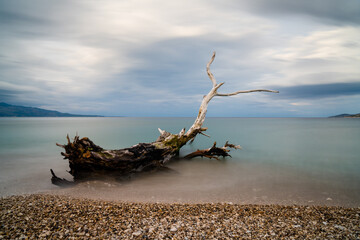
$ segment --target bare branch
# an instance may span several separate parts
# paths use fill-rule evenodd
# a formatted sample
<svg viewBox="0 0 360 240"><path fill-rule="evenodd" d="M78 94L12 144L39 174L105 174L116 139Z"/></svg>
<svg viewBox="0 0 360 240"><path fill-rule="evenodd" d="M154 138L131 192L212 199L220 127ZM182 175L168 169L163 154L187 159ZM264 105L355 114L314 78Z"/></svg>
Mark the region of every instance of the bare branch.
<svg viewBox="0 0 360 240"><path fill-rule="evenodd" d="M185 133L185 128L183 128L179 133L178 135L180 136L178 137L182 137Z"/></svg>
<svg viewBox="0 0 360 240"><path fill-rule="evenodd" d="M279 93L279 91L268 90L264 89L257 89L253 90L248 90L242 91L238 91L231 93L224 94L218 93L217 92L216 96L231 96L236 95L242 93L260 92L266 92Z"/></svg>
<svg viewBox="0 0 360 240"><path fill-rule="evenodd" d="M202 132L199 132L200 134L210 138L210 136Z"/></svg>
<svg viewBox="0 0 360 240"><path fill-rule="evenodd" d="M65 148L65 145L64 145L57 143L55 144L60 147Z"/></svg>
<svg viewBox="0 0 360 240"><path fill-rule="evenodd" d="M159 128L158 127L158 131L159 131L161 135L165 135L164 134L166 131Z"/></svg>
<svg viewBox="0 0 360 240"><path fill-rule="evenodd" d="M226 148L227 147L237 149L242 149L240 145L236 145L228 143L228 142L227 140L224 146Z"/></svg>
<svg viewBox="0 0 360 240"><path fill-rule="evenodd" d="M67 158L70 156L69 154L62 152L61 151L61 155Z"/></svg>
<svg viewBox="0 0 360 240"><path fill-rule="evenodd" d="M170 133L166 131L159 128L158 127L158 131L160 132L160 135L156 141L157 142L165 140L165 139L171 135Z"/></svg>
<svg viewBox="0 0 360 240"><path fill-rule="evenodd" d="M193 124L184 136L188 137L190 139L189 140L193 141L194 137L201 132L202 125L204 122L206 116L207 110L208 105L212 98L216 96L231 96L236 95L241 93L262 92L269 92L278 93L278 91L269 90L263 89L259 89L243 91L238 91L231 93L224 94L222 93L217 93L218 89L225 83L221 83L217 84L216 80L212 73L210 71L210 66L214 60L216 54L214 52L209 62L208 62L206 67L208 75L213 84L212 88L207 95L204 96L201 103L199 110L198 115Z"/></svg>
<svg viewBox="0 0 360 240"><path fill-rule="evenodd" d="M213 84L213 87L215 87L217 83L216 84L216 80L212 73L210 71L210 66L214 60L216 53L214 50L212 57L208 63L206 67L207 73L209 77Z"/></svg>

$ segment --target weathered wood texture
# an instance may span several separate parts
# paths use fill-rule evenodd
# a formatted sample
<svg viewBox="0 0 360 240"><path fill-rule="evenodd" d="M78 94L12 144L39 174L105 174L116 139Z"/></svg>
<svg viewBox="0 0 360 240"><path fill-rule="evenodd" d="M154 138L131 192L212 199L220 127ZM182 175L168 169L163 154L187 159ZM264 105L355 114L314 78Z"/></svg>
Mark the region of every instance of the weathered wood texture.
<svg viewBox="0 0 360 240"><path fill-rule="evenodd" d="M217 84L214 76L210 71L210 66L215 57L215 51L206 67L207 73L212 83L212 88L207 95L204 96L200 106L198 115L193 124L187 132L183 129L177 134L172 134L163 130L159 129L160 135L155 142L147 143L140 143L128 148L117 150L106 150L96 145L88 138L80 138L77 135L71 143L69 136L66 137L68 141L66 145L56 144L66 150L61 153L68 160L70 169L69 173L74 177L74 181L106 175L113 175L120 176L148 170L162 168L170 160L177 156L182 146L189 142L194 141L195 137L199 134L207 135L203 133L207 128L202 127L206 116L208 104L214 96L233 96L241 93L260 92L272 92L277 93L278 91L259 89L254 90L238 91L231 93L217 93L218 90L224 83ZM187 158L191 158L200 156L218 159L219 156L225 157L228 156L229 148L239 149L241 147L226 143L224 147L218 148L215 143L211 148L203 150L199 150L187 156ZM69 185L69 181L57 177L51 170L53 176L52 182L57 185Z"/></svg>
<svg viewBox="0 0 360 240"><path fill-rule="evenodd" d="M155 168L163 165L165 160L171 152L166 148L157 148L154 143L140 143L132 147L118 150L106 150L96 145L89 139L85 137L80 139L77 135L72 143L70 141L68 135L68 144L60 146L65 149L65 152L60 153L69 161L70 173L74 178L74 180L79 180L94 177L112 174L117 175L122 175Z"/></svg>

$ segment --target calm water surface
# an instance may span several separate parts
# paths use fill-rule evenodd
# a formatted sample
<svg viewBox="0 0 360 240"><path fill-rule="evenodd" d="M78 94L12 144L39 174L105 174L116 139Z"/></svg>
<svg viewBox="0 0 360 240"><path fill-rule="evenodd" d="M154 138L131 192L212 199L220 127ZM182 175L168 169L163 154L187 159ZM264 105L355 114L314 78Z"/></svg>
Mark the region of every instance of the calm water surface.
<svg viewBox="0 0 360 240"><path fill-rule="evenodd" d="M210 129L206 132L212 137L198 136L193 144L182 147L181 156L195 150L210 147L215 140L220 146L227 141L243 146L243 150L231 151L232 158L222 161L199 159L176 161L169 165L175 171L144 174L126 182L115 182L110 180L86 182L69 189L60 189L50 183L50 168L54 169L58 176L70 179L67 161L62 160L61 149L55 143L66 143L66 133L73 137L77 133L82 137L89 137L98 145L108 149L125 148L141 142L153 142L159 134L157 127L177 134L182 128L191 126L194 119L190 118L0 118L0 196L49 191L55 193L111 200L164 202L220 202L253 203L310 204L353 206L360 207L360 119L256 118L207 118L204 125Z"/></svg>

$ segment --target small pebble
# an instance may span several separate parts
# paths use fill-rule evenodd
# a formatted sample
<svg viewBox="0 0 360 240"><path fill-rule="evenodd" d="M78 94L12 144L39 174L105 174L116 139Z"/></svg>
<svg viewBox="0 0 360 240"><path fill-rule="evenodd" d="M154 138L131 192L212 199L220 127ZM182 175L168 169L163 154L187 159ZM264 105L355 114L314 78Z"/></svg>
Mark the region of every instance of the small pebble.
<svg viewBox="0 0 360 240"><path fill-rule="evenodd" d="M73 198L62 196L35 194L23 196L13 196L0 199L0 239L119 239L257 239L360 239L360 208L352 208L317 206L250 205L244 205L228 203L181 204L114 202Z"/></svg>
<svg viewBox="0 0 360 240"><path fill-rule="evenodd" d="M134 232L132 235L136 236L140 236L142 232L140 231L136 231L138 232Z"/></svg>

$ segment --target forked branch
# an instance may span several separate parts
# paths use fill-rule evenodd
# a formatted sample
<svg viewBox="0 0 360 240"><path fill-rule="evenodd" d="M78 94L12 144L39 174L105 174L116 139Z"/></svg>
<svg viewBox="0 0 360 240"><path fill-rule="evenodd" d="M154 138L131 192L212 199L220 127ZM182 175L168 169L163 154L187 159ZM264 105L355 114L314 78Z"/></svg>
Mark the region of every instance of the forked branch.
<svg viewBox="0 0 360 240"><path fill-rule="evenodd" d="M243 91L238 91L231 93L218 93L217 91L224 83L224 82L217 84L217 82L214 76L210 71L210 67L215 58L216 53L214 51L213 54L209 62L208 62L206 67L207 73L211 81L213 86L209 93L205 95L200 106L198 115L195 121L188 131L185 135L189 138L192 139L199 133L206 116L208 103L209 103L211 99L215 96L232 96L243 93L260 92L266 92L279 93L279 91L270 90L262 89L247 90Z"/></svg>

